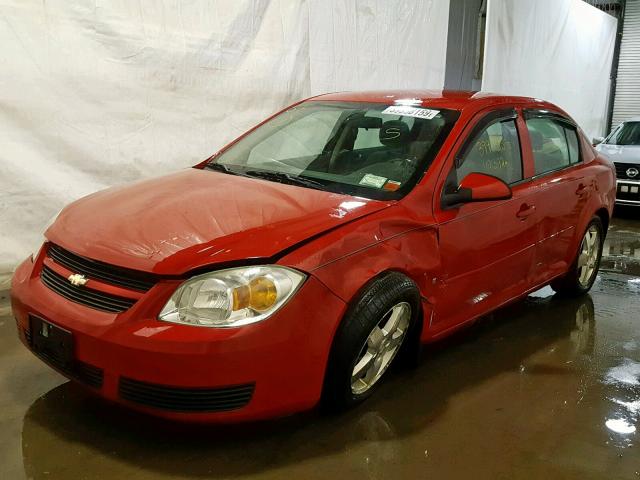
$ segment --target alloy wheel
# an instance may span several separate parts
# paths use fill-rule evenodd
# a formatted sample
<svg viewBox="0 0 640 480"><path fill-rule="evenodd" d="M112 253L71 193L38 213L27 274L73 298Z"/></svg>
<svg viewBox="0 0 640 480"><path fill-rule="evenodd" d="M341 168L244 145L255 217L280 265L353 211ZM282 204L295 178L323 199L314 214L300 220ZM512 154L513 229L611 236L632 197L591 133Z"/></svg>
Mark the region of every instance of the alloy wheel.
<svg viewBox="0 0 640 480"><path fill-rule="evenodd" d="M408 330L411 317L411 306L406 301L397 304L387 311L380 321L371 331L359 354L351 375L351 389L353 394L358 395L365 393L378 381L390 365L400 348Z"/></svg>
<svg viewBox="0 0 640 480"><path fill-rule="evenodd" d="M595 225L591 225L587 231L582 241L577 264L578 272L578 280L582 287L588 287L590 284L597 268L600 244L600 234L598 229Z"/></svg>

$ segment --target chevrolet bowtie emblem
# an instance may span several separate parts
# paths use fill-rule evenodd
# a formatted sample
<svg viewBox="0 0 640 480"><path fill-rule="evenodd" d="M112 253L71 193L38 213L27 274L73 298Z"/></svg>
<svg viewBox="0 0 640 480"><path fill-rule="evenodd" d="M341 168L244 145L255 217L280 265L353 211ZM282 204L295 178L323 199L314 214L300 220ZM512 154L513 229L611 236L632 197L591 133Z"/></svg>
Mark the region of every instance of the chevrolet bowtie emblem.
<svg viewBox="0 0 640 480"><path fill-rule="evenodd" d="M88 282L87 278L83 275L79 274L73 274L68 277L68 280L72 285L77 286L83 286Z"/></svg>

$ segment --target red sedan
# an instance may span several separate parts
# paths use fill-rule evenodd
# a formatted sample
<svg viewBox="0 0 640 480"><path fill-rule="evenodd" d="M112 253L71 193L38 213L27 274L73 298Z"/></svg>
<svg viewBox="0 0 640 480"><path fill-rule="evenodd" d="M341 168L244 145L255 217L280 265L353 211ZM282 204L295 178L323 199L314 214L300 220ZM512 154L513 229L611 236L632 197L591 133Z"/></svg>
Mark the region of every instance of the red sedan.
<svg viewBox="0 0 640 480"><path fill-rule="evenodd" d="M370 396L393 362L415 362L421 344L441 338L487 313L549 283L560 294L579 295L589 291L597 275L603 242L615 200L615 174L611 163L599 156L575 122L557 106L536 99L461 92L409 92L334 93L305 100L275 115L192 169L96 193L67 206L47 230L44 246L16 270L12 287L12 303L21 340L43 361L106 398L159 416L196 420L233 421L285 415L322 404L336 409L351 406Z"/></svg>

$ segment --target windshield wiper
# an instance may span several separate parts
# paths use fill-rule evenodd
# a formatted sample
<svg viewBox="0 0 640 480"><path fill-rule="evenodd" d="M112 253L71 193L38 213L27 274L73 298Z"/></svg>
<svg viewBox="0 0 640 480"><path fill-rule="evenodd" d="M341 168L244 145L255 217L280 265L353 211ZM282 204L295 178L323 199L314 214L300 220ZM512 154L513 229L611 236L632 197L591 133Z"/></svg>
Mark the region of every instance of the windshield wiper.
<svg viewBox="0 0 640 480"><path fill-rule="evenodd" d="M249 178L257 178L276 182L301 186L322 190L325 190L325 186L321 183L307 178L293 176L289 174L281 172L276 172L257 170L248 170L244 171L234 170L225 165L217 163L209 163L204 168L206 169Z"/></svg>
<svg viewBox="0 0 640 480"><path fill-rule="evenodd" d="M217 163L208 163L204 168L208 170L211 170L229 174L233 175L246 176L242 173L237 171L232 170L226 165L221 164Z"/></svg>
<svg viewBox="0 0 640 480"><path fill-rule="evenodd" d="M254 170L249 170L244 172L245 175L252 177L283 183L307 187L322 190L326 189L325 185L305 177L293 176L293 175L281 172L262 171Z"/></svg>

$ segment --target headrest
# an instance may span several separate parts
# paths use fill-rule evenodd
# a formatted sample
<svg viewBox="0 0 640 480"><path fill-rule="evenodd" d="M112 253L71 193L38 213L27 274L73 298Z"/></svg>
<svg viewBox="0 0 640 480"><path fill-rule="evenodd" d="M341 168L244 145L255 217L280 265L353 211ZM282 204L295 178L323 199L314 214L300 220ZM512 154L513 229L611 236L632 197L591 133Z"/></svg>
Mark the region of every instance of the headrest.
<svg viewBox="0 0 640 480"><path fill-rule="evenodd" d="M539 151L543 149L544 141L543 136L540 132L532 130L529 130L529 132L531 143L532 150L537 151Z"/></svg>
<svg viewBox="0 0 640 480"><path fill-rule="evenodd" d="M380 129L379 138L380 143L384 145L393 147L408 144L410 132L408 125L404 122L400 120L391 120L383 123Z"/></svg>

